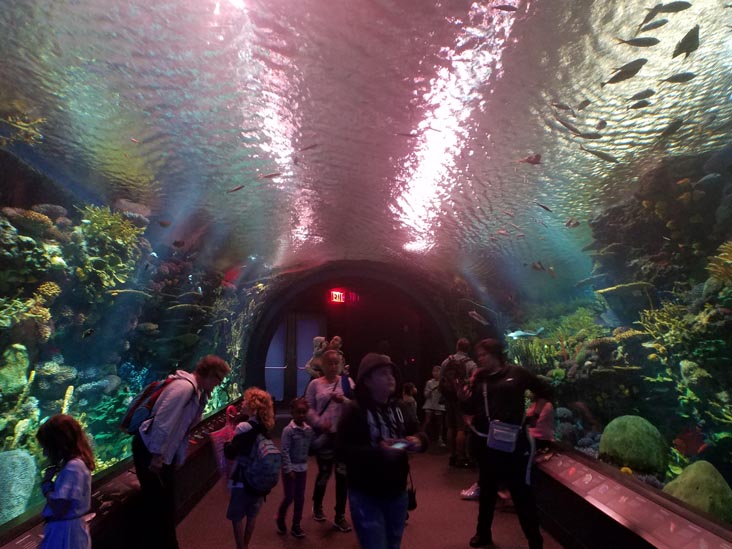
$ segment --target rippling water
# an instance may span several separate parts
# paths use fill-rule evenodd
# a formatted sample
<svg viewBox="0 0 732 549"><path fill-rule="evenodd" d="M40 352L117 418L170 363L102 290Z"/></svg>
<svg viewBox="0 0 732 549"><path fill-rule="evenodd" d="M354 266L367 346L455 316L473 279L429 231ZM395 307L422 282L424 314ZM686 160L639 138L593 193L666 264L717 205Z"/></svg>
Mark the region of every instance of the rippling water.
<svg viewBox="0 0 732 549"><path fill-rule="evenodd" d="M204 228L213 260L227 261L254 254L279 267L305 259L365 258L422 261L429 267L455 265L479 279L500 274L524 285L525 264L539 259L554 265L567 287L588 274L590 263L578 250L590 240L586 220L603 207L632 192L637 176L666 155L695 154L717 148L729 140L732 80L730 65L732 11L722 1L698 0L684 12L658 15L669 23L646 34L660 39L658 46L637 49L614 40L633 38L648 8L641 2L520 2L516 12L464 1L353 1L345 2L254 0L153 2L97 1L9 2L0 13L0 109L5 148L86 199L110 204L120 197L149 205L155 218L174 221L161 243L190 231L191 219ZM700 48L688 57L670 57L677 43L696 23L700 25ZM602 87L618 67L638 58L648 59L637 76ZM6 122L13 115L38 120L36 140L19 139L17 129ZM648 87L656 91L645 109L630 110L630 96ZM599 121L607 122L599 139L584 139L567 129L560 119L585 134L593 133ZM689 83L662 83L658 81L680 71L697 74ZM660 133L675 120L684 122L675 134L660 140ZM580 144L618 159L614 164L580 149ZM564 226L571 216L583 223L574 230ZM538 166L518 161L540 153Z"/></svg>

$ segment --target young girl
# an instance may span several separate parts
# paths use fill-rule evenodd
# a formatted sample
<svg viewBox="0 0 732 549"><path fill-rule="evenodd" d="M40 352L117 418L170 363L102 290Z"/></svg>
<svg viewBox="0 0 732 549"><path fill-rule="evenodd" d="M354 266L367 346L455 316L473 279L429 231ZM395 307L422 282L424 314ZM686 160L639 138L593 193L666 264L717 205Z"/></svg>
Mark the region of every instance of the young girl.
<svg viewBox="0 0 732 549"><path fill-rule="evenodd" d="M284 498L279 507L276 523L278 533L284 535L287 531L285 517L290 504L294 501L294 511L291 532L292 536L302 539L305 535L300 524L303 512L306 482L308 452L314 436L314 430L304 421L308 411L307 401L303 398L297 398L292 401L291 406L292 421L283 429L281 440L282 464L282 478L284 490Z"/></svg>
<svg viewBox="0 0 732 549"><path fill-rule="evenodd" d="M46 522L41 549L91 549L91 539L88 526L83 516L91 510L91 471L95 468L93 454L87 438L78 422L69 415L57 414L48 419L38 430L36 437L51 465L45 471L41 487L47 502L42 514Z"/></svg>
<svg viewBox="0 0 732 549"><path fill-rule="evenodd" d="M240 423L236 426L234 439L224 447L226 457L230 459L249 455L259 434L267 436L274 426L275 420L272 397L265 391L255 387L245 390L241 411L249 416L248 420ZM231 520L237 549L248 549L255 526L258 513L264 501L264 496L252 494L241 483L233 483L231 491L231 495L227 513L227 519ZM242 523L245 516L247 518L246 525L243 530Z"/></svg>
<svg viewBox="0 0 732 549"><path fill-rule="evenodd" d="M439 446L444 448L443 433L445 406L442 402L442 398L439 387L440 366L438 365L432 367L432 378L425 383L424 394L425 399L423 407L424 415L424 422L421 430L426 433L430 433L430 427L433 427Z"/></svg>

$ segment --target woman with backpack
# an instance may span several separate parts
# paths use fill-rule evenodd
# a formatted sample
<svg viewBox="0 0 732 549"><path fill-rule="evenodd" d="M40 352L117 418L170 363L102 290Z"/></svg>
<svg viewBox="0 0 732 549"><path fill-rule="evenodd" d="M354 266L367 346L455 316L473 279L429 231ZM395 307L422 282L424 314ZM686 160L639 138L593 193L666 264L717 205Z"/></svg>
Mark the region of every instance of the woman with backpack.
<svg viewBox="0 0 732 549"><path fill-rule="evenodd" d="M237 549L248 549L256 523L256 519L266 495L259 491L247 480L246 469L252 466L252 455L256 445L261 443L260 435L268 440L268 433L274 428L275 418L272 398L268 392L255 387L246 390L243 397L241 412L249 418L236 426L233 440L225 445L224 451L227 458L238 460L231 478L231 495L226 517L231 520ZM274 472L276 480L279 471L279 464ZM246 527L242 527L243 518L246 517Z"/></svg>

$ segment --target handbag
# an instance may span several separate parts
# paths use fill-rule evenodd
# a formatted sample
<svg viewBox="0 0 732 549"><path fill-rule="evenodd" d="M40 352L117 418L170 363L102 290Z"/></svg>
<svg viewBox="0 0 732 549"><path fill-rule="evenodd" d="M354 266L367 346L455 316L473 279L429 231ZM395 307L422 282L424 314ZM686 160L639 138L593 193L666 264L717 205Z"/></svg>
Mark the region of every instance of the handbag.
<svg viewBox="0 0 732 549"><path fill-rule="evenodd" d="M486 438L487 446L492 449L507 453L512 453L516 450L516 446L523 424L517 425L497 420L491 420L490 415L487 396L487 384L484 383L482 392L486 416L489 422L489 428L488 433L482 433L476 429L471 425L471 429L479 436Z"/></svg>
<svg viewBox="0 0 732 549"><path fill-rule="evenodd" d="M409 472L409 486L407 490L408 501L407 510L412 511L417 508L416 491L413 483L411 473L411 469Z"/></svg>

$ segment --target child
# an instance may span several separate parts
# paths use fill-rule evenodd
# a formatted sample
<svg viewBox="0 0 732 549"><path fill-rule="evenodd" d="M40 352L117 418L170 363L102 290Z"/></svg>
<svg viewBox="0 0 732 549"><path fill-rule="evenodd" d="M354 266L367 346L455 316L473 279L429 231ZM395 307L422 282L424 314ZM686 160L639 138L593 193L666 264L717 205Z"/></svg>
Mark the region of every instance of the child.
<svg viewBox="0 0 732 549"><path fill-rule="evenodd" d="M419 424L416 399L414 398L417 393L417 390L415 384L411 382L405 382L403 386L402 396L400 400L400 405L404 414L406 423Z"/></svg>
<svg viewBox="0 0 732 549"><path fill-rule="evenodd" d="M47 502L42 514L46 522L41 549L91 549L91 539L88 525L83 517L91 510L91 472L95 467L92 449L86 436L78 422L69 415L58 414L49 418L38 430L36 437L51 465L45 471L41 487Z"/></svg>
<svg viewBox="0 0 732 549"><path fill-rule="evenodd" d="M446 447L443 438L443 421L445 410L445 406L442 402L442 398L439 387L440 367L437 365L432 367L432 379L428 380L425 385L424 392L425 401L423 406L423 410L425 415L424 423L422 427L423 432L429 433L428 429L434 422L434 429L437 435L438 443L439 447Z"/></svg>
<svg viewBox="0 0 732 549"><path fill-rule="evenodd" d="M236 426L233 440L224 446L225 455L229 459L237 458L237 466L232 476L231 496L227 512L227 519L231 520L237 549L248 549L255 526L258 513L264 501L264 496L252 493L245 487L239 474L257 439L257 435L261 434L266 437L274 426L275 419L272 399L268 392L252 386L244 393L241 411L249 416L248 420L240 423ZM242 530L242 520L247 517L246 527Z"/></svg>
<svg viewBox="0 0 732 549"><path fill-rule="evenodd" d="M535 440L537 453L542 455L536 457L539 462L542 456L546 459L551 458L550 452L555 439L554 434L554 408L551 402L541 398L537 398L532 392L531 397L532 402L526 412L526 422L529 427L529 432Z"/></svg>
<svg viewBox="0 0 732 549"><path fill-rule="evenodd" d="M287 531L285 517L290 504L294 501L294 509L291 533L296 539L306 537L300 525L303 512L306 483L308 453L314 436L314 431L305 421L308 410L307 401L303 398L297 398L292 401L291 406L292 421L283 429L281 440L282 464L282 476L284 492L284 498L279 507L276 523L278 533L284 535Z"/></svg>

